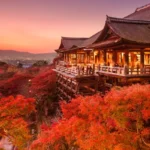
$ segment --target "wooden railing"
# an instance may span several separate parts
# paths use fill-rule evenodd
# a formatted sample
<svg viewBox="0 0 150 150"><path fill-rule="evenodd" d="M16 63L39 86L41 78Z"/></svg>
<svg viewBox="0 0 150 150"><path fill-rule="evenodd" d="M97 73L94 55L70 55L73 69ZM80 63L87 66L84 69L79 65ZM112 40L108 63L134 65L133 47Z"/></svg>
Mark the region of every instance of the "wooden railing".
<svg viewBox="0 0 150 150"><path fill-rule="evenodd" d="M134 68L120 67L103 66L98 65L95 70L98 72L110 74L123 75L129 75L127 76L132 75L150 75L150 66L146 66L143 68L138 68L140 67Z"/></svg>
<svg viewBox="0 0 150 150"><path fill-rule="evenodd" d="M144 66L146 67L139 69L141 68L129 68L129 70L128 74L131 75L148 75L149 74L150 76L150 67Z"/></svg>
<svg viewBox="0 0 150 150"><path fill-rule="evenodd" d="M102 66L98 65L97 67L96 65L96 72L100 72L104 73L113 74L124 75L126 71L127 70L123 67L114 67L106 66Z"/></svg>
<svg viewBox="0 0 150 150"><path fill-rule="evenodd" d="M56 70L62 72L73 75L77 75L78 73L77 72L77 68L75 67L69 67L57 65L56 68Z"/></svg>
<svg viewBox="0 0 150 150"><path fill-rule="evenodd" d="M124 76L129 75L127 76L134 75L150 75L150 66L146 66L143 68L142 69L138 68L134 68L120 67L116 67L106 66L91 64L84 66L73 66L66 64L68 65L59 65L59 63L56 67L56 70L70 75L77 76L88 76L95 75L97 73L110 74Z"/></svg>
<svg viewBox="0 0 150 150"><path fill-rule="evenodd" d="M93 65L94 66L89 65L85 66L67 66L57 65L56 68L57 71L60 71L71 75L78 76L83 76L94 75L95 73L95 66Z"/></svg>

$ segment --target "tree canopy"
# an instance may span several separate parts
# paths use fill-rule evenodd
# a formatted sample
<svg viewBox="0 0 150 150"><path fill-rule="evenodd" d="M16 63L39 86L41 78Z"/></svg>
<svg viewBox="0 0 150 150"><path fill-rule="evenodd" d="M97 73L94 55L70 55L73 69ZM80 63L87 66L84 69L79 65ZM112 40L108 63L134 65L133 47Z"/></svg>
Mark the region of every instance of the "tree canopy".
<svg viewBox="0 0 150 150"><path fill-rule="evenodd" d="M30 114L35 111L35 100L32 98L26 98L20 95L19 95L15 97L11 96L3 98L0 98L0 137L7 137L11 141L13 145L17 146L17 148L21 150L25 148L31 137L29 131L27 119Z"/></svg>
<svg viewBox="0 0 150 150"><path fill-rule="evenodd" d="M139 149L144 150L148 150L150 147L150 92L149 94L150 85L133 85L133 86L121 88L114 88L103 97L99 95L90 96L84 97L80 96L70 101L71 103L61 102L62 118L57 122L52 124L51 126L43 125L41 133L39 135L37 140L32 143L32 149L40 150L42 149L67 150L71 149L96 150L102 149L100 150L135 150Z"/></svg>

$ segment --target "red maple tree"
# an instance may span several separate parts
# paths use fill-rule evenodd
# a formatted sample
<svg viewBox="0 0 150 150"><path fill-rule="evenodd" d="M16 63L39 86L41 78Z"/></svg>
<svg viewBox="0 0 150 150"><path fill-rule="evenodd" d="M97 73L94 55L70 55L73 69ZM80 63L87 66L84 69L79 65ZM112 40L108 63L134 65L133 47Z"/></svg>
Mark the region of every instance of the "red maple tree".
<svg viewBox="0 0 150 150"><path fill-rule="evenodd" d="M33 78L30 74L25 74L23 73L19 74L17 73L15 74L11 77L7 79L3 80L0 80L0 92L5 96L14 95L14 96L19 94L23 95L28 96L29 88L29 80Z"/></svg>
<svg viewBox="0 0 150 150"><path fill-rule="evenodd" d="M75 99L71 100L71 102L67 104L66 102L61 103L62 119L58 122L50 126L43 125L42 130L37 140L32 143L32 149L40 150L41 149L52 149L57 150L62 149L66 150L71 149L81 149L85 150L89 149L94 150L104 149L111 150L135 150L139 149L144 150L148 150L150 147L150 92L149 94L150 85L134 85L130 87L118 88L114 88L103 97L97 95L85 97L80 96Z"/></svg>
<svg viewBox="0 0 150 150"><path fill-rule="evenodd" d="M3 98L0 98L0 137L7 137L11 141L13 145L17 146L17 148L21 150L25 148L31 137L29 131L27 119L30 114L35 111L35 100L32 98L26 98L20 95L19 95L15 97L11 96Z"/></svg>
<svg viewBox="0 0 150 150"><path fill-rule="evenodd" d="M39 119L40 120L44 119L42 118L50 115L54 115L57 108L57 100L55 92L56 88L56 73L50 68L43 68L43 71L34 78L31 80L30 95L36 99L36 102L37 114L38 112L37 116Z"/></svg>

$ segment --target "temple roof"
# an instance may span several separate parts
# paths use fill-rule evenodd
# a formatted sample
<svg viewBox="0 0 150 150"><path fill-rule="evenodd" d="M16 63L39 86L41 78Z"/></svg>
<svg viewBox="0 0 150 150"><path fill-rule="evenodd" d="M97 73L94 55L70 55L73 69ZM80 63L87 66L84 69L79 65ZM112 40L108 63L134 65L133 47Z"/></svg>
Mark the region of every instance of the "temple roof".
<svg viewBox="0 0 150 150"><path fill-rule="evenodd" d="M123 41L127 41L133 43L146 44L150 44L150 4L146 5L136 9L135 12L129 15L124 18L116 18L107 16L106 22L104 27L103 30L100 31L88 38L82 38L66 37L62 37L61 39L61 43L59 49L55 51L62 51L62 52L66 50L72 50L77 48L90 47L95 45L100 47L109 44L110 46L112 41L112 45L113 44L117 42Z"/></svg>
<svg viewBox="0 0 150 150"><path fill-rule="evenodd" d="M146 44L150 44L150 21L136 20L125 19L110 17L107 16L107 18L105 26L101 33L101 34L96 42L92 45L90 46L95 47L103 47L106 45L116 44L117 43L121 41L133 43ZM112 34L117 36L113 39L106 39L107 35L111 35Z"/></svg>
<svg viewBox="0 0 150 150"><path fill-rule="evenodd" d="M58 50L55 51L63 51L68 50L72 48L77 48L86 47L92 44L97 40L101 33L101 31L98 32L90 37L88 38L81 38L67 37L62 37L61 39L61 43Z"/></svg>
<svg viewBox="0 0 150 150"><path fill-rule="evenodd" d="M70 49L74 47L77 47L81 45L82 42L83 44L83 40L84 41L88 38L84 38L70 37L62 37L61 39L61 43L58 50L55 51L57 51L61 50L64 51Z"/></svg>
<svg viewBox="0 0 150 150"><path fill-rule="evenodd" d="M92 44L91 47L94 48L100 48L98 47L102 48L108 46L114 45L119 43L120 41L121 43L121 39L119 38L117 39L112 39L100 42Z"/></svg>
<svg viewBox="0 0 150 150"><path fill-rule="evenodd" d="M135 10L136 11L131 14L125 17L125 18L135 20L149 20L150 22L150 4L147 4L147 5L140 7Z"/></svg>
<svg viewBox="0 0 150 150"><path fill-rule="evenodd" d="M92 44L97 40L101 33L101 31L98 32L87 39L81 43L80 47L85 47Z"/></svg>
<svg viewBox="0 0 150 150"><path fill-rule="evenodd" d="M150 21L133 20L125 19L121 19L117 18L107 17L107 23L110 29L117 35L123 39L135 42L142 43L150 43Z"/></svg>

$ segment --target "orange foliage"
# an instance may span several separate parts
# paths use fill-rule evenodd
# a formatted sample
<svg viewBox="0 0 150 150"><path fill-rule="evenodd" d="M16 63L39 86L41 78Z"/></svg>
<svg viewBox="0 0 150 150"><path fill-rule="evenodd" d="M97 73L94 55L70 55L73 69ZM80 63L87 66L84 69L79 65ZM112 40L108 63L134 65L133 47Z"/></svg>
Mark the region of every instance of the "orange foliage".
<svg viewBox="0 0 150 150"><path fill-rule="evenodd" d="M56 110L57 110L58 105L56 96L55 92L56 82L56 73L50 68L52 67L48 67L43 68L41 73L39 73L36 77L31 80L30 95L31 96L35 98L36 100L37 118L38 120L42 120L45 117L47 117L51 115L55 115Z"/></svg>
<svg viewBox="0 0 150 150"><path fill-rule="evenodd" d="M45 70L47 71L41 73L34 78L33 78L30 90L32 95L38 97L40 99L44 97L45 96L52 95L54 90L55 90L56 78L56 73L50 69L49 70Z"/></svg>
<svg viewBox="0 0 150 150"><path fill-rule="evenodd" d="M149 149L150 135L150 92L149 94L150 85L134 85L130 87L118 88L113 89L102 98L101 96L97 95L85 97L80 96L75 99L71 100L68 104L64 102L61 103L62 115L62 119L58 122L50 126L43 126L40 134L37 140L33 142L31 148L37 150L53 149L56 150L62 149L63 150L73 149L94 150L105 150L103 149L112 150L128 150L126 149L134 150L139 149L144 150Z"/></svg>
<svg viewBox="0 0 150 150"><path fill-rule="evenodd" d="M35 100L32 98L26 98L22 96L18 96L14 98L13 96L8 96L10 97L2 98L0 100L0 136L3 137L5 136L9 138L13 144L17 146L18 148L22 150L23 148L27 146L27 143L30 138L29 130L28 129L28 125L26 121L26 119L34 110L35 112Z"/></svg>

